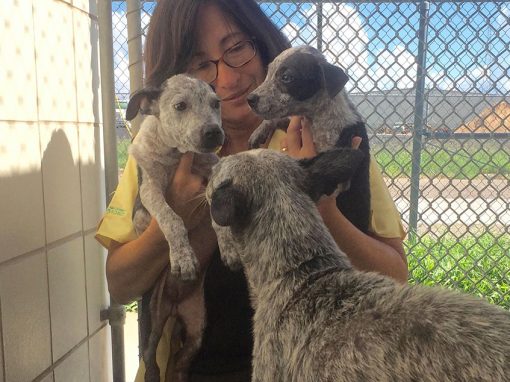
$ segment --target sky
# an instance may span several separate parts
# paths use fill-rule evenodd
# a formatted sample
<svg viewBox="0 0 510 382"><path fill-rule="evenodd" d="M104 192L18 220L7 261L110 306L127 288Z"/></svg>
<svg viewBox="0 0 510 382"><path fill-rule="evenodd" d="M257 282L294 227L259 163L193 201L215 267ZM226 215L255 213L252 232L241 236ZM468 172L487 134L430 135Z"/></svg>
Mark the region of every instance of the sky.
<svg viewBox="0 0 510 382"><path fill-rule="evenodd" d="M417 3L322 3L322 48L328 61L344 68L351 78L348 88L351 92L367 92L409 88L415 84L417 72L418 36L420 17ZM426 56L426 87L446 90L473 91L501 95L510 95L510 6L508 2L462 2L450 3L442 2L430 4ZM309 44L317 47L317 6L310 3L282 3L260 2L261 8L295 45ZM117 93L129 93L127 34L124 3L113 1L114 44L116 87ZM147 26L154 4L146 1L142 15L142 27Z"/></svg>

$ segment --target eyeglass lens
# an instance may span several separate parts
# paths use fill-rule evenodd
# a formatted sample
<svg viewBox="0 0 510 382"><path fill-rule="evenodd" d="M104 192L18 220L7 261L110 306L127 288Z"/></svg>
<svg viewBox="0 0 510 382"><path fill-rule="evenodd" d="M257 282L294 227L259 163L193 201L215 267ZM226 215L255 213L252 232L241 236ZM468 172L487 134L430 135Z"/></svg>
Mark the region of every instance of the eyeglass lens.
<svg viewBox="0 0 510 382"><path fill-rule="evenodd" d="M234 68L239 68L251 61L256 54L255 44L249 40L245 41L242 41L229 48L225 51L220 59L207 61L202 63L193 71L196 76L209 83L213 82L217 78L218 66L219 62L222 61L228 66Z"/></svg>

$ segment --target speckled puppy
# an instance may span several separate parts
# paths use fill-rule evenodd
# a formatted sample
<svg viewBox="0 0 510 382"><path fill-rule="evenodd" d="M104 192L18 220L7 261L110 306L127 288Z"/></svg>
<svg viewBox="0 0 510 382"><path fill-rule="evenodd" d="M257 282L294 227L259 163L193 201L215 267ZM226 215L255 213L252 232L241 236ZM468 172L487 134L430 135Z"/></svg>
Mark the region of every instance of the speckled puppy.
<svg viewBox="0 0 510 382"><path fill-rule="evenodd" d="M220 100L208 84L202 81L181 74L172 77L165 81L161 88L146 88L134 94L129 102L126 115L128 120L134 118L139 111L148 114L128 151L137 161L141 175L140 194L141 206L135 207L134 222L136 231L140 233L147 227L151 216L156 219L169 244L170 267L161 274L153 290L150 303L151 319L151 329L144 355L146 368L145 382L160 381L160 374L156 359L156 349L165 324L170 315L176 315L185 332L182 349L177 353L173 376L167 373L166 380L174 382L187 381L188 368L193 356L200 347L205 321L205 313L202 287L203 275L198 273L198 261L189 243L187 231L181 218L170 208L165 199L166 189L183 154L189 151L195 152L192 171L208 178L212 165L219 160L213 152L224 142L224 133L221 127Z"/></svg>
<svg viewBox="0 0 510 382"><path fill-rule="evenodd" d="M169 244L169 255L172 274L183 279L192 279L196 277L197 260L189 243L187 233L181 218L170 208L165 199L165 192L169 181L173 175L182 155L189 151L195 152L200 164L201 173L209 172L212 165L217 162L217 156L212 153L224 142L224 133L221 127L220 100L208 84L200 80L181 74L167 79L161 89L147 88L135 93L129 101L126 114L128 120L134 119L139 110L148 115L144 120L140 129L128 151L135 159L141 170L142 179L140 187L140 196L142 204L157 221Z"/></svg>
<svg viewBox="0 0 510 382"><path fill-rule="evenodd" d="M348 98L344 88L349 78L342 69L329 63L319 51L309 46L301 46L287 49L275 58L269 66L265 81L248 96L247 100L252 109L265 120L254 132L250 138L250 147L259 147L275 129L286 125L282 119L294 115L306 116L313 122L312 129L313 138L317 151L321 152L336 147L351 147L352 138L359 135L362 139L359 149L367 155L351 181L350 190L341 193L337 199L337 205L344 215L363 232L368 232L370 206L369 166L370 162L368 137L364 121Z"/></svg>
<svg viewBox="0 0 510 382"><path fill-rule="evenodd" d="M386 276L354 270L347 257L337 246L318 213L315 203L321 195L330 193L338 183L347 181L362 159L360 150L339 149L321 154L316 158L299 162L279 152L258 149L223 158L214 168L206 192L215 225L231 231L229 247L241 249L231 256L230 263L240 262L244 268L255 310L254 323L253 382L499 382L510 381L510 313L481 299L445 289L403 285Z"/></svg>

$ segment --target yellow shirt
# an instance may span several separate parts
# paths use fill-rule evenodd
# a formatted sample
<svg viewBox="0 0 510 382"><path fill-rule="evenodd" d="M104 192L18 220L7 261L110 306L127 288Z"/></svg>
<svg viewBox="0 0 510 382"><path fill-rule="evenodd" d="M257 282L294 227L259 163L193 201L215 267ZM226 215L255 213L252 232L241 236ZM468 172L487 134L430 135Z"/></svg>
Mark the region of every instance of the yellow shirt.
<svg viewBox="0 0 510 382"><path fill-rule="evenodd" d="M133 207L138 193L138 184L137 167L134 159L129 156L121 179L113 197L104 215L99 224L95 237L105 248L109 249L112 242L124 243L135 239L136 235L132 222ZM369 231L381 237L388 238L399 238L404 239L406 234L403 228L398 210L397 210L382 176L380 168L372 156L369 169L371 200L371 210L369 226ZM170 347L170 335L175 320L170 319L165 328L157 350L157 361L161 371L161 380L164 380L168 355L172 349ZM276 130L269 144L268 149L280 150L280 141L286 136L282 130ZM143 359L134 382L143 382L144 370Z"/></svg>
<svg viewBox="0 0 510 382"><path fill-rule="evenodd" d="M113 197L97 229L96 238L105 248L109 248L112 240L123 243L133 240L136 236L132 222L132 215L134 203L138 193L138 186L137 167L134 159L129 156L121 179ZM369 170L370 174L371 208L369 231L374 233L381 237L390 238L400 237L404 239L406 234L401 223L400 215L397 210L382 176L380 169L376 161L371 157ZM286 135L282 130L276 130L268 147L279 151L281 139Z"/></svg>

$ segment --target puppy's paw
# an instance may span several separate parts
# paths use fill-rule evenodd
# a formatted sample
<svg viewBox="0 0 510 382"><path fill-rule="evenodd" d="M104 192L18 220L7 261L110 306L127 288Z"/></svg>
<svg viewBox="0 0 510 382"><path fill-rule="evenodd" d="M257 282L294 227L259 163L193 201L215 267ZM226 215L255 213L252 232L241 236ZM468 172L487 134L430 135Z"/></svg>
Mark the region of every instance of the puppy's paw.
<svg viewBox="0 0 510 382"><path fill-rule="evenodd" d="M199 267L199 263L191 247L182 247L177 251L171 250L169 255L170 259L170 264L171 268L170 271L173 276L182 280L187 281L195 280L197 277Z"/></svg>
<svg viewBox="0 0 510 382"><path fill-rule="evenodd" d="M256 130L250 137L248 141L250 149L254 149L258 148L263 144L265 143L268 137L267 131L265 135L261 133Z"/></svg>
<svg viewBox="0 0 510 382"><path fill-rule="evenodd" d="M242 269L242 264L238 256L226 255L222 253L221 258L223 262L227 267L233 271L237 271L241 269Z"/></svg>
<svg viewBox="0 0 510 382"><path fill-rule="evenodd" d="M258 148L266 142L277 126L276 125L273 120L264 120L255 130L251 135L248 141L250 149Z"/></svg>

